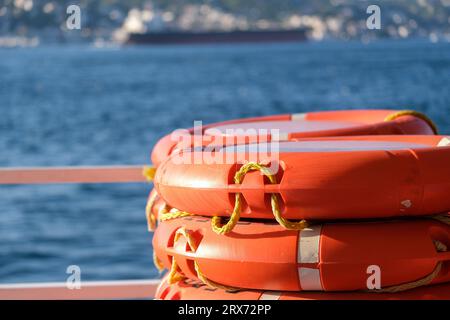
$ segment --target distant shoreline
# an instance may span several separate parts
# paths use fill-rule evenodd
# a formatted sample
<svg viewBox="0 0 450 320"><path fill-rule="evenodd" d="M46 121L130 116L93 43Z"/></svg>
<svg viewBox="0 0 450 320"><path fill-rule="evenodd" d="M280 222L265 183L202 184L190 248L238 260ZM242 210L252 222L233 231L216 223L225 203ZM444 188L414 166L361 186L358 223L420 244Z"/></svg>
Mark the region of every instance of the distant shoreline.
<svg viewBox="0 0 450 320"><path fill-rule="evenodd" d="M357 39L344 40L338 39L324 39L320 40L296 41L281 42L277 41L251 42L241 43L237 42L215 43L204 43L202 46L212 47L217 45L217 47L230 46L258 46L287 45L304 44L317 45L335 44L350 45L376 45L392 43L403 44L426 44L435 45L450 44L450 41L441 41L433 42L424 37L417 37L415 38L400 39L392 38L372 39L367 42ZM147 45L146 43L137 45L132 43L124 44L111 41L98 41L94 40L90 41L62 42L50 42L40 41L35 45L26 45L6 46L2 45L1 38L0 36L0 50L6 50L18 48L28 49L33 48L47 48L51 47L60 48L73 48L77 47L94 48L109 48L113 49L132 48L138 47L143 48L173 47L190 46L192 43L186 43L182 44L178 43L154 44Z"/></svg>

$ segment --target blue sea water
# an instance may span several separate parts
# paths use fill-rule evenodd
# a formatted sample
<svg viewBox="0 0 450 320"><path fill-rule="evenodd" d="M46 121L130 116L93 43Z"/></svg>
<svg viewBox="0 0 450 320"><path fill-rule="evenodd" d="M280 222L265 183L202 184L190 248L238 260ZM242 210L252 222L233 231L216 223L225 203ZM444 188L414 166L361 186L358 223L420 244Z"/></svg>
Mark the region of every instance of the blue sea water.
<svg viewBox="0 0 450 320"><path fill-rule="evenodd" d="M192 126L194 119L206 123L241 117L347 108L412 108L426 113L435 120L442 133L450 134L450 44L434 44L423 42L389 42L369 44L335 42L262 45L135 47L99 49L90 47L44 47L29 49L0 49L0 166L103 165L148 163L150 150L159 137L177 128ZM0 186L0 283L52 281L65 281L67 265L80 265L82 280L134 279L156 277L158 273L152 264L151 234L146 231L144 208L151 185L140 184Z"/></svg>

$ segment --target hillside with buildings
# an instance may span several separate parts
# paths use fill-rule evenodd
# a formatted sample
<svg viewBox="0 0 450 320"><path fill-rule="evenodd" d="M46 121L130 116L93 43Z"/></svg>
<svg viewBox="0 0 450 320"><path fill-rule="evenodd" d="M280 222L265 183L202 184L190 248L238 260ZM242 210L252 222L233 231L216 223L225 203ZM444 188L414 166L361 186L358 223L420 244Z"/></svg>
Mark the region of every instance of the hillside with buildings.
<svg viewBox="0 0 450 320"><path fill-rule="evenodd" d="M2 0L0 4L0 45L36 45L40 43L97 42L123 42L129 33L157 32L174 30L207 31L290 29L305 27L310 30L309 37L314 40L335 39L341 40L354 39L368 41L379 38L410 38L414 37L427 38L433 41L450 41L450 0L383 0L379 1L321 0L308 1L292 0L271 0L267 1L249 0L213 0L209 1L189 0L175 0L171 1L157 0L135 0L123 1L117 0L81 1L17 0ZM81 30L68 30L66 25L67 7L72 4L78 4L81 10ZM368 30L366 26L367 8L370 4L377 4L381 10L381 30Z"/></svg>

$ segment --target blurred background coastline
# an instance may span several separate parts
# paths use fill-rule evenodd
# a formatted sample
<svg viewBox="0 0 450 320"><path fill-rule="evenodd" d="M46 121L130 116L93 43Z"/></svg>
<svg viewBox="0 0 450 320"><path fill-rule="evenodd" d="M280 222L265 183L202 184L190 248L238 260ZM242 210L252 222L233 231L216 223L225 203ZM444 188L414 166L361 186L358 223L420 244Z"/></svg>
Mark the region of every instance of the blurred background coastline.
<svg viewBox="0 0 450 320"><path fill-rule="evenodd" d="M250 0L243 1L235 0L177 0L173 1L155 0L132 0L128 1L112 0L93 1L89 0L72 1L66 0L57 1L43 0L1 0L0 5L0 47L35 46L41 44L70 43L89 43L99 46L121 44L126 41L130 33L137 33L171 31L189 31L194 32L248 30L287 30L305 27L308 31L308 38L314 40L356 40L367 42L382 38L392 38L396 39L419 38L434 42L450 42L450 0L375 0L371 1L339 0L321 0L311 1L289 0L268 1ZM367 15L366 10L371 3L382 7L382 28L374 32L367 31L366 23ZM66 9L71 4L80 5L82 29L78 30L67 30L66 23L67 16Z"/></svg>

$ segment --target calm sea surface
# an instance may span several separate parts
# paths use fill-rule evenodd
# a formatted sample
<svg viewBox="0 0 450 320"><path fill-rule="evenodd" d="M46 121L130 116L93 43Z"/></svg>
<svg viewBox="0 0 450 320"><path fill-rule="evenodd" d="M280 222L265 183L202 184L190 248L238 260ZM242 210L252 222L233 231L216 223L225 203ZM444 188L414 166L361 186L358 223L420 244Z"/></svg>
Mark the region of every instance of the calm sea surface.
<svg viewBox="0 0 450 320"><path fill-rule="evenodd" d="M381 42L368 45L353 43L312 43L280 45L153 47L143 48L99 49L88 47L46 47L31 49L0 50L0 166L101 165L148 163L150 150L159 137L176 128L192 126L194 120L201 120L205 123L233 118L344 108L413 108L426 113L436 121L442 133L450 134L450 44L433 44L422 42ZM91 185L0 186L0 283L51 281L65 281L67 265L80 265L83 280L155 278L158 274L152 263L151 235L146 230L144 208L151 185L139 184L97 184Z"/></svg>

